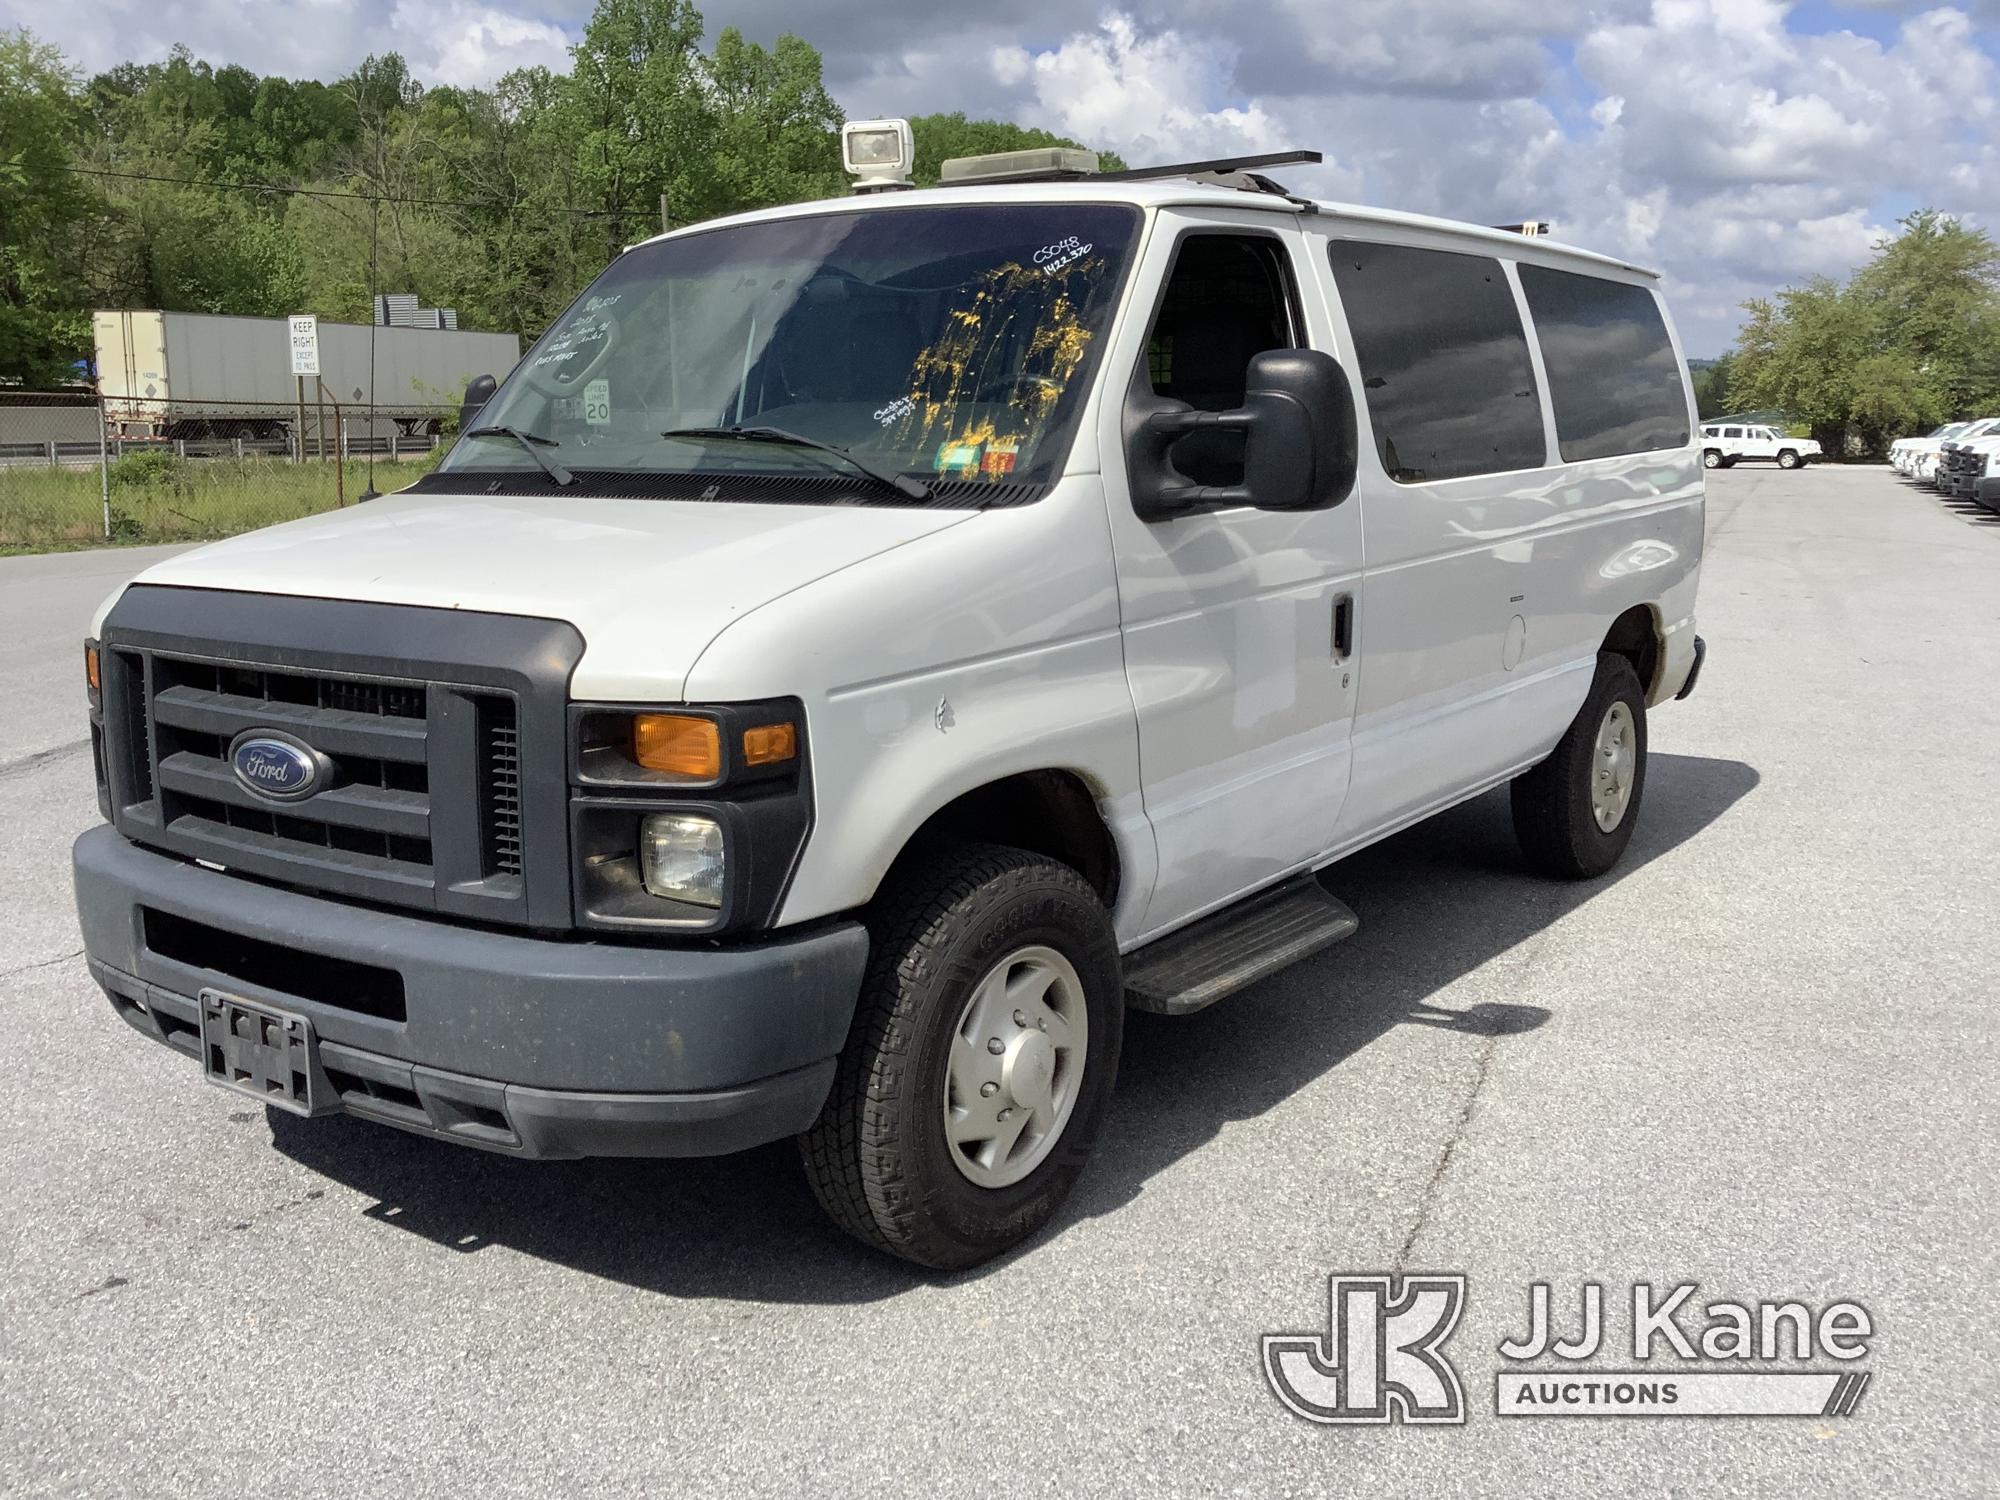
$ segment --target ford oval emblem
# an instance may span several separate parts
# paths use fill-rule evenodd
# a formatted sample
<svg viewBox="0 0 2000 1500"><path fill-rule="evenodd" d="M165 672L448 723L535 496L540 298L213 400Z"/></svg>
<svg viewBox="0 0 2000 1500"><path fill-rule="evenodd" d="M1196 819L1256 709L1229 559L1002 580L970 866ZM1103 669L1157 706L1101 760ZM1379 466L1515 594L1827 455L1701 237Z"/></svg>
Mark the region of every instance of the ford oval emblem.
<svg viewBox="0 0 2000 1500"><path fill-rule="evenodd" d="M309 796L321 788L328 765L323 756L309 746L273 731L251 730L236 737L231 746L230 763L238 782L261 796L278 801L294 801Z"/></svg>

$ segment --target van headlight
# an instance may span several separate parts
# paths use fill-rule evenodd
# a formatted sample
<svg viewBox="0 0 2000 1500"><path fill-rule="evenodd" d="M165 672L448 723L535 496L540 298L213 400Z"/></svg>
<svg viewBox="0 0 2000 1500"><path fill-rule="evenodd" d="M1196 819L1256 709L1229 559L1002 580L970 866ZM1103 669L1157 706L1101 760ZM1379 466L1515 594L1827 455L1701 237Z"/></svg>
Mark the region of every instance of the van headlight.
<svg viewBox="0 0 2000 1500"><path fill-rule="evenodd" d="M568 804L574 922L581 928L663 938L740 935L775 924L813 823L812 782L804 705L790 698L719 704L571 704Z"/></svg>
<svg viewBox="0 0 2000 1500"><path fill-rule="evenodd" d="M646 815L640 826L640 849L642 880L647 891L656 897L719 910L726 890L725 842L721 826L712 818L698 814L675 812Z"/></svg>

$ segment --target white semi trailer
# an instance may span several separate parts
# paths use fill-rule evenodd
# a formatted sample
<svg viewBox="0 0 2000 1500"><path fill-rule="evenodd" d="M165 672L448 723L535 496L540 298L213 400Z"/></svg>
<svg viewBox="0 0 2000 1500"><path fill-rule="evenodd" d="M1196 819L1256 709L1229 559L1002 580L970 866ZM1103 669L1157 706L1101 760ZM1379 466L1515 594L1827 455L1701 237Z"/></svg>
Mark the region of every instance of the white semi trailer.
<svg viewBox="0 0 2000 1500"><path fill-rule="evenodd" d="M322 402L337 403L343 412L356 417L372 404L377 418L414 437L432 435L441 409L454 405L470 379L486 373L504 379L520 357L516 334L323 322L317 324L319 377L294 377L287 320L151 310L99 310L93 316L97 386L113 438L281 438L294 423L301 396L313 423Z"/></svg>

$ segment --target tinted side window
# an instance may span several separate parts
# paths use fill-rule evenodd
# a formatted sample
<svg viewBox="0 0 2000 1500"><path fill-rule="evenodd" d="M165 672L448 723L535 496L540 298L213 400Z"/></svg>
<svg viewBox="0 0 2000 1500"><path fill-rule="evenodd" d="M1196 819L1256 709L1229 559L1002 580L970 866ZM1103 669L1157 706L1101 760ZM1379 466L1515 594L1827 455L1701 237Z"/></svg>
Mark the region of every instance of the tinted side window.
<svg viewBox="0 0 2000 1500"><path fill-rule="evenodd" d="M1246 396L1248 364L1254 355L1269 350L1295 347L1292 276L1284 246L1270 236L1201 233L1189 235L1179 247L1147 347L1148 368L1154 393L1207 412L1241 408ZM1243 483L1243 439L1241 433L1209 430L1189 434L1175 443L1169 461L1192 483L1228 487Z"/></svg>
<svg viewBox="0 0 2000 1500"><path fill-rule="evenodd" d="M1499 262L1487 257L1360 241L1335 241L1330 247L1331 263L1354 341L1375 442L1392 479L1412 483L1539 467L1548 463L1540 403L1518 308Z"/></svg>
<svg viewBox="0 0 2000 1500"><path fill-rule="evenodd" d="M1544 355L1562 458L1576 461L1676 447L1689 441L1689 418L1681 371L1656 300L1648 288L1524 263L1517 268Z"/></svg>

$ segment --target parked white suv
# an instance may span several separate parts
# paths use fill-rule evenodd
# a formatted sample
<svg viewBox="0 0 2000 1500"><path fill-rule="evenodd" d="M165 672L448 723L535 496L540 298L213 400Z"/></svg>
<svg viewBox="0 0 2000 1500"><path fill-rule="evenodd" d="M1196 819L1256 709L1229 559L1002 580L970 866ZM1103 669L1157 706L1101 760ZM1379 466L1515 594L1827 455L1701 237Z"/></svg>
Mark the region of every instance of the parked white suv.
<svg viewBox="0 0 2000 1500"><path fill-rule="evenodd" d="M1742 461L1775 461L1780 468L1795 469L1822 456L1820 445L1814 439L1790 437L1769 426L1745 423L1711 423L1700 428L1704 466L1708 468L1726 468Z"/></svg>
<svg viewBox="0 0 2000 1500"><path fill-rule="evenodd" d="M438 470L404 492L159 562L102 608L85 649L102 825L75 844L75 882L90 969L125 1022L275 1110L349 1115L520 1157L708 1154L798 1135L811 1186L836 1222L870 1244L933 1267L977 1263L1044 1225L1081 1172L1109 1109L1126 1007L1189 1013L1355 930L1313 873L1440 810L1506 784L1527 865L1561 879L1602 877L1630 842L1648 783L1648 712L1694 687L1704 490L1686 371L1652 275L1545 239L1291 197L1251 174L1037 179L997 158L953 169L963 185L811 203L718 220L642 243L613 261L474 414Z"/></svg>

